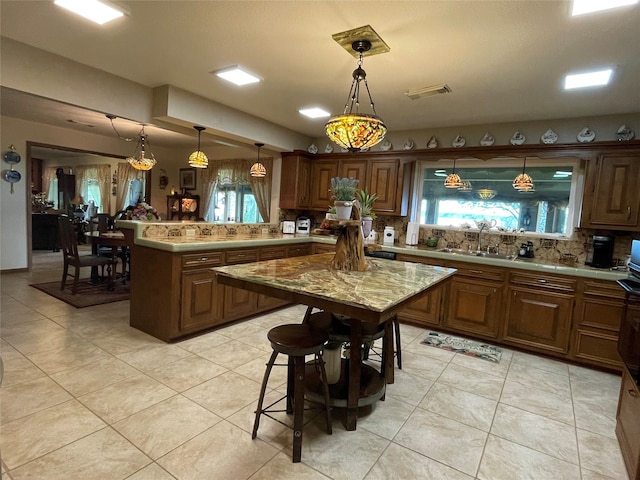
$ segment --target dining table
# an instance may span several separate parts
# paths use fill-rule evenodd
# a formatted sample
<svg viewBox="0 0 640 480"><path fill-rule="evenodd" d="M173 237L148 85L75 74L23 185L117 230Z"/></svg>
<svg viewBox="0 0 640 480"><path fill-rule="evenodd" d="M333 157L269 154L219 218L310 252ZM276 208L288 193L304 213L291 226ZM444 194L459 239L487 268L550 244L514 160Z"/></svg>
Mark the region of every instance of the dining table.
<svg viewBox="0 0 640 480"><path fill-rule="evenodd" d="M97 232L99 231L86 232L85 236L92 246L92 254L98 254L98 246L111 248L111 258L113 261L113 268L109 267L108 271L109 275L108 287L110 290L114 289L116 281L116 269L117 259L119 255L118 249L127 248L127 243L125 239L124 233L118 230L112 230L105 232ZM91 275L91 279L94 283L98 281L98 274L97 267L92 267ZM123 268L123 275L124 273L124 266Z"/></svg>
<svg viewBox="0 0 640 480"><path fill-rule="evenodd" d="M327 311L349 318L349 367L347 372L346 425L347 430L356 430L358 409L364 389L361 382L366 375L362 376L362 327L364 322L376 325L386 324L384 340L392 347L390 321L406 306L428 294L430 289L447 280L456 273L455 269L402 261L373 258L366 259L367 269L363 271L345 271L332 268L334 253L327 253L270 260L212 268L217 275L217 283L282 299L295 304L301 304ZM390 376L383 380L383 388L394 379Z"/></svg>

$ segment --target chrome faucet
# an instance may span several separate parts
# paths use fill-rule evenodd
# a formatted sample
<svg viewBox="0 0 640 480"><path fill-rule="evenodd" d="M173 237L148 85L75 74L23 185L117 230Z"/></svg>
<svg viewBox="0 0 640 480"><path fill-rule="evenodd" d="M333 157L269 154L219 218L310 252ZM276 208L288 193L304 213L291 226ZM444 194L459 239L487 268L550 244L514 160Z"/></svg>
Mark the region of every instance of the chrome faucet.
<svg viewBox="0 0 640 480"><path fill-rule="evenodd" d="M479 227L477 253L481 253L482 252L481 241L481 236L483 231L487 226L487 224L483 222L482 222Z"/></svg>

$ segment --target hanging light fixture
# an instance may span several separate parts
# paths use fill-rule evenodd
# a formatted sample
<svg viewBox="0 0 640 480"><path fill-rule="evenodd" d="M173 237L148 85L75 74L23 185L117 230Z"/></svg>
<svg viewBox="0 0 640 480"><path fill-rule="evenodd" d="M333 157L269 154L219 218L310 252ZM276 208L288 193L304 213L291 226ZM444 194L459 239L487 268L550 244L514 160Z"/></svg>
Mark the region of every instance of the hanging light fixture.
<svg viewBox="0 0 640 480"><path fill-rule="evenodd" d="M150 170L157 162L152 152L146 149L149 147L148 142L148 138L145 134L143 125L139 135L139 139L133 154L132 156L127 158L128 163L132 165L132 167L138 170L144 170L142 171Z"/></svg>
<svg viewBox="0 0 640 480"><path fill-rule="evenodd" d="M253 164L250 169L250 175L253 177L265 177L267 173L265 166L260 162L260 148L265 145L262 143L254 143L258 148L258 154L256 163Z"/></svg>
<svg viewBox="0 0 640 480"><path fill-rule="evenodd" d="M357 40L352 43L352 49L359 53L358 66L352 73L353 80L343 114L332 117L325 124L326 133L329 138L340 146L354 152L374 146L383 140L388 130L381 118L377 116L366 78L366 72L362 69L363 53L371 49L371 42L367 40ZM359 113L359 98L361 81L363 82L368 95L373 114L367 114Z"/></svg>
<svg viewBox="0 0 640 480"><path fill-rule="evenodd" d="M197 150L192 153L189 157L188 162L191 167L198 168L208 168L208 159L206 155L200 149L201 132L207 128L200 126L194 126L193 128L198 131L198 141Z"/></svg>
<svg viewBox="0 0 640 480"><path fill-rule="evenodd" d="M517 190L522 193L528 192L534 190L534 185L532 177L525 173L526 165L526 156L523 162L523 169L522 173L517 176L514 180L512 184L513 188Z"/></svg>
<svg viewBox="0 0 640 480"><path fill-rule="evenodd" d="M473 190L472 183L469 181L462 181L462 185L459 189L460 191L464 191L468 192Z"/></svg>
<svg viewBox="0 0 640 480"><path fill-rule="evenodd" d="M445 179L444 184L445 188L449 188L454 189L452 188L460 189L463 185L462 181L459 175L455 173L455 167L456 161L454 158L453 163L453 169L452 173L448 175Z"/></svg>
<svg viewBox="0 0 640 480"><path fill-rule="evenodd" d="M489 189L485 188L476 191L476 194L479 199L484 200L490 200L494 198L497 194L496 190Z"/></svg>

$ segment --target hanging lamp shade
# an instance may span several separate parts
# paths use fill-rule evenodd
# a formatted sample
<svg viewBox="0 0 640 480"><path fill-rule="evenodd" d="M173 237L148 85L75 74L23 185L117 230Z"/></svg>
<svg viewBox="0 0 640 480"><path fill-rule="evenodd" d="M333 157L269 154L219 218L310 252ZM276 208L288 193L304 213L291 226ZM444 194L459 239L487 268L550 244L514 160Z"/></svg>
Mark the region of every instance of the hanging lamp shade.
<svg viewBox="0 0 640 480"><path fill-rule="evenodd" d="M455 173L455 164L456 162L454 158L453 165L453 169L452 173L448 175L445 179L444 184L445 188L453 189L454 188L458 189L464 186L460 176Z"/></svg>
<svg viewBox="0 0 640 480"><path fill-rule="evenodd" d="M189 166L196 168L208 168L208 159L206 155L202 152L200 148L201 132L205 130L205 127L197 126L192 127L198 131L198 141L197 150L190 154L188 161Z"/></svg>
<svg viewBox="0 0 640 480"><path fill-rule="evenodd" d="M262 143L254 143L258 148L258 152L257 161L251 166L250 171L250 175L253 177L265 177L267 173L266 167L260 162L260 148L265 145Z"/></svg>
<svg viewBox="0 0 640 480"><path fill-rule="evenodd" d="M366 78L366 72L362 69L363 53L371 49L371 42L367 40L359 40L352 43L352 49L359 53L358 67L352 73L353 80L343 114L332 117L325 123L325 130L328 137L341 147L353 152L372 147L383 140L387 132L387 128L382 119L377 115ZM373 114L359 113L359 103L360 88L362 83L366 88Z"/></svg>
<svg viewBox="0 0 640 480"><path fill-rule="evenodd" d="M471 182L469 181L462 181L462 186L458 189L461 191L469 192L473 190L473 187Z"/></svg>
<svg viewBox="0 0 640 480"><path fill-rule="evenodd" d="M476 191L476 194L479 199L484 200L490 200L494 198L497 194L496 190L484 188Z"/></svg>
<svg viewBox="0 0 640 480"><path fill-rule="evenodd" d="M148 139L144 132L144 125L143 125L139 135L139 139L135 149L134 154L126 159L129 164L135 169L144 171L149 170L155 166L157 162L149 148Z"/></svg>
<svg viewBox="0 0 640 480"><path fill-rule="evenodd" d="M514 180L512 184L513 188L518 191L522 193L529 192L534 190L534 185L532 177L525 172L526 166L526 156L523 162L523 169L522 173L517 176Z"/></svg>

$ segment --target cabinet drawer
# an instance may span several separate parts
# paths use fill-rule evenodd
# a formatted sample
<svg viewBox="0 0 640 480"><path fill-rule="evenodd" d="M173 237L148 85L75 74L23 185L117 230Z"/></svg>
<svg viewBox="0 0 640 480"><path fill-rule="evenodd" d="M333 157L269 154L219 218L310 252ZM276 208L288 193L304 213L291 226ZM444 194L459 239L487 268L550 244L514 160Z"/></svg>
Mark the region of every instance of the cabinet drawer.
<svg viewBox="0 0 640 480"><path fill-rule="evenodd" d="M622 362L617 349L618 336L591 330L578 329L577 333L576 352L576 358L578 358L592 361L600 365L604 364L608 366L615 367L621 370Z"/></svg>
<svg viewBox="0 0 640 480"><path fill-rule="evenodd" d="M397 254L396 260L401 261L418 263L435 266L445 266L445 261L440 259L411 255L401 254Z"/></svg>
<svg viewBox="0 0 640 480"><path fill-rule="evenodd" d="M513 273L511 277L511 284L521 285L538 288L560 291L570 293L575 291L577 281L571 279L545 275L522 273Z"/></svg>
<svg viewBox="0 0 640 480"><path fill-rule="evenodd" d="M182 268L187 268L200 267L198 268L219 266L223 265L224 253L222 252L204 252L206 253L188 254L182 256Z"/></svg>
<svg viewBox="0 0 640 480"><path fill-rule="evenodd" d="M283 246L281 247L268 247L260 249L260 260L267 260L283 258L287 257L287 248Z"/></svg>
<svg viewBox="0 0 640 480"><path fill-rule="evenodd" d="M246 263L258 261L259 257L259 249L246 249L244 250L226 250L226 265L230 265L242 263Z"/></svg>
<svg viewBox="0 0 640 480"><path fill-rule="evenodd" d="M606 297L612 299L617 299L624 300L625 296L624 290L615 282L598 282L587 280L584 283L584 295L590 295Z"/></svg>
<svg viewBox="0 0 640 480"><path fill-rule="evenodd" d="M505 269L497 269L483 265L457 262L448 262L446 266L448 267L457 269L456 276L472 277L479 280L490 281L503 282L505 277Z"/></svg>
<svg viewBox="0 0 640 480"><path fill-rule="evenodd" d="M305 245L288 246L287 251L288 257L294 257L299 256L310 255L312 251L311 244L303 244Z"/></svg>

